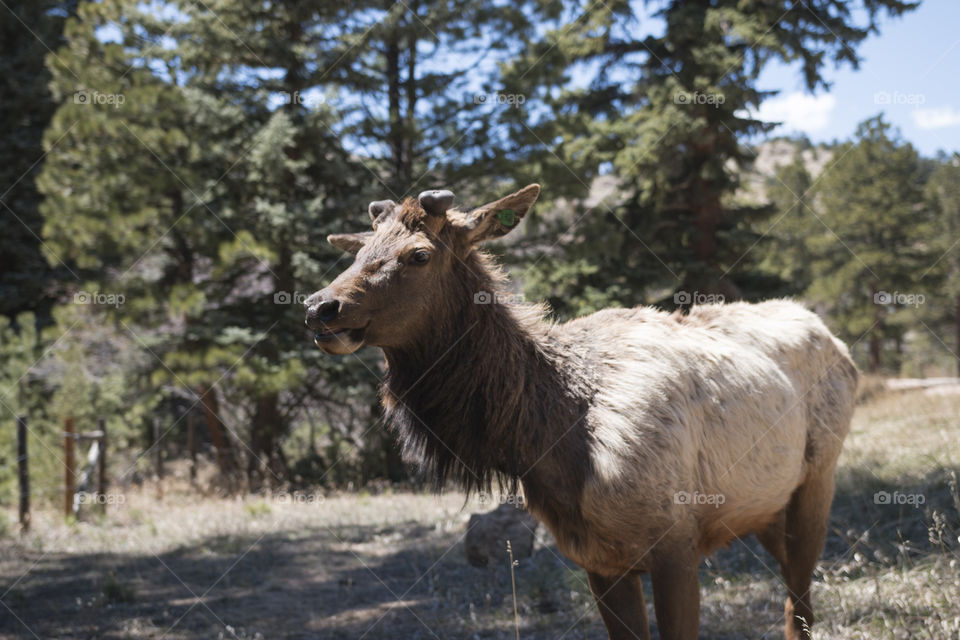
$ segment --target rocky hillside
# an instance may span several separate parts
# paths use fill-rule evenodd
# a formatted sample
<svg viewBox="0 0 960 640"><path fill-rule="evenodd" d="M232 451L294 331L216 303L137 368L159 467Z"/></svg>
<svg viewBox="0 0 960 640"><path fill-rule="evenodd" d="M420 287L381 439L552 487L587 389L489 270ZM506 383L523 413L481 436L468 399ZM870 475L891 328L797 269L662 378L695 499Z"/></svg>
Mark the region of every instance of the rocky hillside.
<svg viewBox="0 0 960 640"><path fill-rule="evenodd" d="M736 199L741 202L755 204L766 202L766 191L770 184L776 180L776 174L779 168L792 162L797 152L800 151L805 167L815 180L828 165L835 152L823 145L812 145L802 140L783 138L776 138L751 147L757 154L752 167L743 175L740 189L736 195Z"/></svg>

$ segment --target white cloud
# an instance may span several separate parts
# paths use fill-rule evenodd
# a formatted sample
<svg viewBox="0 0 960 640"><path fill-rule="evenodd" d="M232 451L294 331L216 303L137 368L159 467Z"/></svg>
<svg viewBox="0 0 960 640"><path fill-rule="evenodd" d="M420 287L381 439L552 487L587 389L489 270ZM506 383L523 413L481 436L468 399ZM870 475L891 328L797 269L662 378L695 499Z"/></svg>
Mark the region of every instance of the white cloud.
<svg viewBox="0 0 960 640"><path fill-rule="evenodd" d="M815 132L823 130L829 125L831 114L836 105L836 100L833 95L826 94L819 96L814 96L801 92L794 92L771 98L763 102L757 112L751 115L761 120L771 122L782 122L784 127L791 130L806 132Z"/></svg>
<svg viewBox="0 0 960 640"><path fill-rule="evenodd" d="M960 111L950 106L945 107L925 108L919 108L911 112L911 116L915 125L920 129L926 130L943 128L956 126L960 125Z"/></svg>

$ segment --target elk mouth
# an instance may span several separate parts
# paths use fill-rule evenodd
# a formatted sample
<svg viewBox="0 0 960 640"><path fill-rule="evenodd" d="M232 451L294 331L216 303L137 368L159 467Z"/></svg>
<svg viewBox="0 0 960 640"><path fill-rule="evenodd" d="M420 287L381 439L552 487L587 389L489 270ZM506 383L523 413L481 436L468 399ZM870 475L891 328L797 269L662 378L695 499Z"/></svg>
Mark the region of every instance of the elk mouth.
<svg viewBox="0 0 960 640"><path fill-rule="evenodd" d="M363 340L365 332L365 327L357 328L334 328L324 327L315 331L314 338L314 343L322 350L328 353L342 355L351 353L363 346Z"/></svg>

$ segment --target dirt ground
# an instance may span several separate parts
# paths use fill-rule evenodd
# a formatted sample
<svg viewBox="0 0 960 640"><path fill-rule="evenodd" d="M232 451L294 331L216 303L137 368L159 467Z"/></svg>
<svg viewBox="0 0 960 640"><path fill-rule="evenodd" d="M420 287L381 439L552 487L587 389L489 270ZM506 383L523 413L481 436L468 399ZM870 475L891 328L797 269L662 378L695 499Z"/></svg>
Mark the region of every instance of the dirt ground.
<svg viewBox="0 0 960 640"><path fill-rule="evenodd" d="M231 500L204 499L172 482L159 502L153 486L131 489L104 514L68 524L52 510L36 511L31 534L0 538L0 638L390 638L515 638L514 600L508 563L477 570L466 562L462 539L470 513L491 508L454 493L439 496L400 492L262 496ZM883 393L859 409L841 463L830 535L813 591L818 617L814 638L960 638L960 498L955 481L960 464L960 396L934 396L915 390ZM784 589L772 561L752 538L735 543L701 564L701 638L782 638ZM520 638L605 638L582 571L563 558L543 534L533 556L517 563L515 588ZM647 599L653 621L652 598L647 584Z"/></svg>

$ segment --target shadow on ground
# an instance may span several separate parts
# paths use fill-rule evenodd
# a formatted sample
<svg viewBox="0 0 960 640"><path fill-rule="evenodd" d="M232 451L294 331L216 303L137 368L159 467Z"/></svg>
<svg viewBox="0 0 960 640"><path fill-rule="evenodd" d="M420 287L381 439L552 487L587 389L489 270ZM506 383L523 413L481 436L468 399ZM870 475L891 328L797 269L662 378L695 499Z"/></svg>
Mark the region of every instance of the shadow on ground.
<svg viewBox="0 0 960 640"><path fill-rule="evenodd" d="M2 553L20 555L15 574L2 576L4 594L0 600L0 638L41 638L514 638L513 600L509 566L474 569L465 562L460 531L442 531L413 521L389 526L345 526L273 533L263 536L220 536L158 555L44 553L8 547ZM841 477L823 563L824 571L850 563L857 553L878 565L893 566L938 549L929 531L934 510L957 514L950 470L939 470L892 488L865 473ZM585 575L547 544L516 568L521 638L605 638L587 587ZM761 629L747 625L750 637L778 638L784 593L773 561L752 538L734 543L702 565L704 627L734 604L724 599L724 590L746 585L746 612L730 614L733 621L744 616L762 621ZM880 491L925 496L923 505L877 503L873 496ZM743 637L744 631L729 631L722 627L711 631L711 638ZM648 607L653 601L647 584Z"/></svg>
<svg viewBox="0 0 960 640"><path fill-rule="evenodd" d="M261 538L226 536L206 539L199 544L159 555L27 553L23 560L29 571L24 575L3 575L6 609L0 607L0 637L79 638L389 638L512 637L513 613L509 568L478 570L466 564L459 533L438 533L417 523L390 527L343 527L336 530L272 533ZM580 579L552 549L543 549L517 569L518 589L525 589L522 637L558 637L569 627L568 638L595 637L601 632Z"/></svg>

